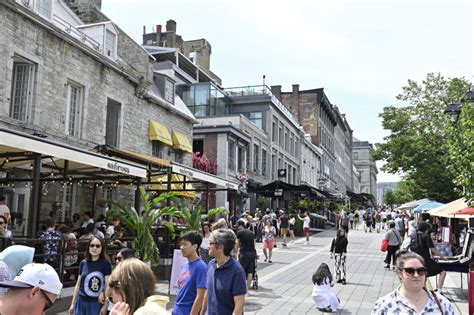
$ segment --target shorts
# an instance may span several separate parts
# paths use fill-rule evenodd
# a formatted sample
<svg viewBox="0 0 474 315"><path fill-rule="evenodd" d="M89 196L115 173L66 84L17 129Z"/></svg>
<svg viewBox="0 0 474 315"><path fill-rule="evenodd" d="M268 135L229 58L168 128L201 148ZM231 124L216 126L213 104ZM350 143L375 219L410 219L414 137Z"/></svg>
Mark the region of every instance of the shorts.
<svg viewBox="0 0 474 315"><path fill-rule="evenodd" d="M280 228L281 234L282 235L287 235L288 233L288 228L282 228L284 227Z"/></svg>
<svg viewBox="0 0 474 315"><path fill-rule="evenodd" d="M242 256L239 260L240 263L246 274L253 274L255 269L255 258L243 257Z"/></svg>
<svg viewBox="0 0 474 315"><path fill-rule="evenodd" d="M309 227L304 227L303 230L304 233L309 233L310 229Z"/></svg>
<svg viewBox="0 0 474 315"><path fill-rule="evenodd" d="M275 244L275 240L264 240L263 243L263 248L272 249L273 249L273 248Z"/></svg>

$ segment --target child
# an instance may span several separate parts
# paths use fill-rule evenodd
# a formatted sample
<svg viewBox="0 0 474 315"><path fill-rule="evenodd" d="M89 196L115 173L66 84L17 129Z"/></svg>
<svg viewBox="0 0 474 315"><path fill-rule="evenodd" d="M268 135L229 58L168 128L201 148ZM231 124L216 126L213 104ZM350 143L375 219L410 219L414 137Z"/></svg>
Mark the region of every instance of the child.
<svg viewBox="0 0 474 315"><path fill-rule="evenodd" d="M340 306L340 302L335 293L331 291L331 287L334 286L332 275L329 268L327 264L322 263L312 277L312 280L314 285L312 295L316 307L319 311L326 312L336 312Z"/></svg>

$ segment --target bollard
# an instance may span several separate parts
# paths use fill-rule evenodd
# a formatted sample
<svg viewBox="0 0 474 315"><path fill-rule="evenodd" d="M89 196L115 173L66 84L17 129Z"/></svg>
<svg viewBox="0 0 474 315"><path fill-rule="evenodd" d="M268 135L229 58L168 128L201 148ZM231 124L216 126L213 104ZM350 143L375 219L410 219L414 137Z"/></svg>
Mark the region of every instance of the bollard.
<svg viewBox="0 0 474 315"><path fill-rule="evenodd" d="M469 277L468 296L469 314L472 315L474 314L474 270L470 270L469 273Z"/></svg>

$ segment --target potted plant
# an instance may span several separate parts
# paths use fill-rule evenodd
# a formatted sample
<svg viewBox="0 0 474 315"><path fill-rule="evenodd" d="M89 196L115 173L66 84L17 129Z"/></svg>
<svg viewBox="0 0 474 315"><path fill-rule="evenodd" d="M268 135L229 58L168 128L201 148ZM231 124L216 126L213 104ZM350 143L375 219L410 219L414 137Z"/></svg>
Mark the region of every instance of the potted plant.
<svg viewBox="0 0 474 315"><path fill-rule="evenodd" d="M168 221L162 219L168 216L180 216L179 210L174 206L165 206L160 208L156 206L167 204L167 201L172 200L176 193L171 192L163 193L153 198L147 193L143 187L139 187L140 197L143 205L143 209L140 216L134 207L128 208L114 201L111 202L113 207L110 211L111 216L120 218L121 222L133 236L132 247L137 258L152 265L157 265L159 258L159 251L154 239L153 234L156 224L160 220L164 220L160 224L165 226L173 232L174 226Z"/></svg>
<svg viewBox="0 0 474 315"><path fill-rule="evenodd" d="M208 210L208 214L204 214L202 207L198 204L194 204L192 208L184 207L181 210L180 216L185 219L186 223L186 227L185 231L195 231L199 232L201 228L202 222L208 218L208 217L213 216L219 214L226 214L227 210L224 208L216 208Z"/></svg>

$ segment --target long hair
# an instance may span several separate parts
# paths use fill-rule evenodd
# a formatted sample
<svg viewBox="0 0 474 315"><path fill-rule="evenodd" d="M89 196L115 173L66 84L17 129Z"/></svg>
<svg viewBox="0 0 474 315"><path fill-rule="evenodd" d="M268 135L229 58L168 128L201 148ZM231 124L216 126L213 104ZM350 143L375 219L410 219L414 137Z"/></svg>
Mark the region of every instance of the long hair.
<svg viewBox="0 0 474 315"><path fill-rule="evenodd" d="M92 257L89 250L89 247L92 241L97 239L98 240L100 241L101 245L101 251L99 255L99 260L110 261L107 252L106 245L103 239L99 237L95 236L89 240L84 256L84 257L86 260L91 261L92 259Z"/></svg>
<svg viewBox="0 0 474 315"><path fill-rule="evenodd" d="M345 239L345 230L343 229L339 229L337 232L336 237L336 241L339 241L343 239L344 237Z"/></svg>
<svg viewBox="0 0 474 315"><path fill-rule="evenodd" d="M312 280L313 284L315 284L319 285L323 284L325 279L327 278L329 279L329 283L331 283L333 279L329 267L326 263L321 263L320 265L314 274L313 273Z"/></svg>
<svg viewBox="0 0 474 315"><path fill-rule="evenodd" d="M147 298L155 293L155 277L150 267L140 260L136 258L129 258L119 263L112 272L109 279L109 285L110 289L116 290L125 297L126 302L130 308L130 314L132 314L139 308L145 304ZM112 294L109 290L108 295Z"/></svg>

